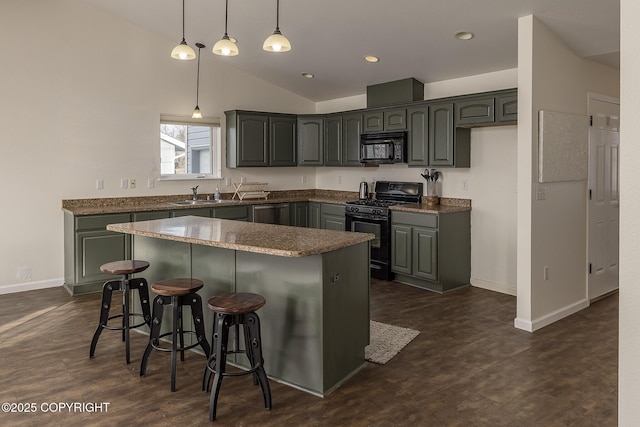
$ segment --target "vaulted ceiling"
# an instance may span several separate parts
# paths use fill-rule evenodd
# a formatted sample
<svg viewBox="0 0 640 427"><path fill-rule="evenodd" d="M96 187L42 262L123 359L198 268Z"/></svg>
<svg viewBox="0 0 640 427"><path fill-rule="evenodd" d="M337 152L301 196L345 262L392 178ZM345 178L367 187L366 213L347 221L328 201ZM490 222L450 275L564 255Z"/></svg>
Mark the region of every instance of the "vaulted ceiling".
<svg viewBox="0 0 640 427"><path fill-rule="evenodd" d="M579 56L619 68L619 31L620 13L619 0L294 0L281 0L280 5L280 30L292 43L292 51L276 54L262 51L262 42L274 31L276 20L276 0L229 0L228 36L238 39L240 54L234 57L216 57L216 61L228 62L238 68L314 101L327 100L364 93L367 85L413 77L427 83L517 67L517 43L518 17L533 14L562 39ZM178 0L82 0L178 44L182 31L182 2ZM225 0L186 0L185 13L186 41L194 48L196 41L207 45L202 54L212 55L210 48L224 33ZM474 32L475 37L467 41L457 40L453 35L460 31ZM380 62L372 64L364 61L365 54L379 56ZM304 78L301 74L306 72L315 75L313 79Z"/></svg>

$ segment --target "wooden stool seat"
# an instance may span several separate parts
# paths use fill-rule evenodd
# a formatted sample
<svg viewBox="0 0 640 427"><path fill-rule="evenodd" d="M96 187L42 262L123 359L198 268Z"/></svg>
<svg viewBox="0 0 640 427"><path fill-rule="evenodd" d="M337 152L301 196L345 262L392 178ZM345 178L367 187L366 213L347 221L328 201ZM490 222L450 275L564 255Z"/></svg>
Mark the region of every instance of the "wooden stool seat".
<svg viewBox="0 0 640 427"><path fill-rule="evenodd" d="M100 268L101 272L109 274L117 275L132 274L144 271L150 266L149 262L140 260L121 260L103 264Z"/></svg>
<svg viewBox="0 0 640 427"><path fill-rule="evenodd" d="M218 313L235 315L255 312L266 304L266 300L263 296L253 293L227 293L214 296L208 300L208 307L213 311Z"/></svg>
<svg viewBox="0 0 640 427"><path fill-rule="evenodd" d="M191 294L196 292L202 288L204 284L202 280L191 278L172 278L152 283L151 288L156 294L167 296L177 296Z"/></svg>

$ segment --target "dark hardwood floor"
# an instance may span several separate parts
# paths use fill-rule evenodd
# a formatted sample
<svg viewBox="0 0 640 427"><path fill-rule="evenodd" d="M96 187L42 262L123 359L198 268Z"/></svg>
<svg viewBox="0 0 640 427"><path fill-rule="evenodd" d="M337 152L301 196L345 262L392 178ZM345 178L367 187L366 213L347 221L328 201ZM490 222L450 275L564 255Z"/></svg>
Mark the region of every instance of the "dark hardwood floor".
<svg viewBox="0 0 640 427"><path fill-rule="evenodd" d="M513 328L517 300L513 297L476 288L467 288L443 296L401 284L374 280L371 287L371 319L421 331L417 338L385 366L369 364L324 400L272 381L273 410L264 410L261 392L248 377L226 378L222 386L215 425L257 426L616 426L617 414L618 294L594 302L589 308L532 334ZM11 426L55 425L74 426L99 425L208 425L208 394L200 391L204 358L189 351L184 362L178 362L177 391L171 394L169 384L170 357L166 354L152 353L146 377L138 377L140 358L146 344L144 335L132 332L132 364L124 363L124 347L117 332L103 332L94 360L88 358L89 344L99 317L99 294L71 297L61 287L0 296L0 401L36 405L36 413L0 413L0 425ZM109 402L108 412L41 412L42 405L59 402Z"/></svg>

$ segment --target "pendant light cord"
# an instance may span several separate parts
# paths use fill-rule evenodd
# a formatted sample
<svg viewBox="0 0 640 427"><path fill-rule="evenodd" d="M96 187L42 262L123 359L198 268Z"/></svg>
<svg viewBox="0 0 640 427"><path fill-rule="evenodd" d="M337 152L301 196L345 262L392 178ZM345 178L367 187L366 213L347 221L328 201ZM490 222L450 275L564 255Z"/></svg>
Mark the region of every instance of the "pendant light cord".
<svg viewBox="0 0 640 427"><path fill-rule="evenodd" d="M279 31L279 0L277 0L277 9L276 26L276 31Z"/></svg>
<svg viewBox="0 0 640 427"><path fill-rule="evenodd" d="M225 35L228 35L227 31L228 13L228 0L226 0L225 7Z"/></svg>
<svg viewBox="0 0 640 427"><path fill-rule="evenodd" d="M201 48L199 46L198 55L197 74L197 91L196 96L197 100L196 102L196 106L199 106L199 79L200 61L200 52Z"/></svg>
<svg viewBox="0 0 640 427"><path fill-rule="evenodd" d="M183 5L182 18L183 34L183 42L185 39L185 0L182 1Z"/></svg>

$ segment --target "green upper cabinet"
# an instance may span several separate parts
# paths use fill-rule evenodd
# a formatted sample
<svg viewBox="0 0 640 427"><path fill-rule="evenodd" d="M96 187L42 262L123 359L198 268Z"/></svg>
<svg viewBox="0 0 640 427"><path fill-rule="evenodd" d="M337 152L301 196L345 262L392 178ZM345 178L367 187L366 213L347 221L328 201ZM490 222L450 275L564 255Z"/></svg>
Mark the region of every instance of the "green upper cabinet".
<svg viewBox="0 0 640 427"><path fill-rule="evenodd" d="M454 106L453 102L444 102L429 104L429 127L428 131L429 137L429 166L443 166L466 167L470 167L470 129L456 127L454 121Z"/></svg>
<svg viewBox="0 0 640 427"><path fill-rule="evenodd" d="M296 115L240 111L234 110L225 112L226 116L227 160L227 167L232 168L238 167L283 166L296 166Z"/></svg>
<svg viewBox="0 0 640 427"><path fill-rule="evenodd" d="M297 124L298 136L297 145L298 143L298 166L320 166L324 164L324 160L323 156L324 150L324 129L325 121L323 117L313 117L299 116Z"/></svg>
<svg viewBox="0 0 640 427"><path fill-rule="evenodd" d="M297 166L297 147L296 128L297 120L295 115L278 115L269 117L270 138L269 151L269 166Z"/></svg>
<svg viewBox="0 0 640 427"><path fill-rule="evenodd" d="M507 93L496 97L496 123L505 124L517 124L517 93L514 89L511 93Z"/></svg>
<svg viewBox="0 0 640 427"><path fill-rule="evenodd" d="M330 115L325 118L324 147L324 166L341 166L343 157L342 152L342 115Z"/></svg>
<svg viewBox="0 0 640 427"><path fill-rule="evenodd" d="M384 131L390 131L407 130L407 110L404 108L393 108L391 109L387 109L370 111L363 113L363 133L379 132Z"/></svg>
<svg viewBox="0 0 640 427"><path fill-rule="evenodd" d="M343 144L343 157L342 166L361 166L359 153L360 149L360 135L362 132L362 127L363 117L361 113L350 113L348 114L344 114L342 120L343 136L342 140Z"/></svg>
<svg viewBox="0 0 640 427"><path fill-rule="evenodd" d="M428 162L429 148L428 150L429 109L428 105L424 104L420 106L409 108L406 111L408 135L408 144L407 162L409 166L427 166Z"/></svg>
<svg viewBox="0 0 640 427"><path fill-rule="evenodd" d="M487 97L456 101L455 104L455 120L456 126L469 126L494 123L495 117L495 99L492 95Z"/></svg>

